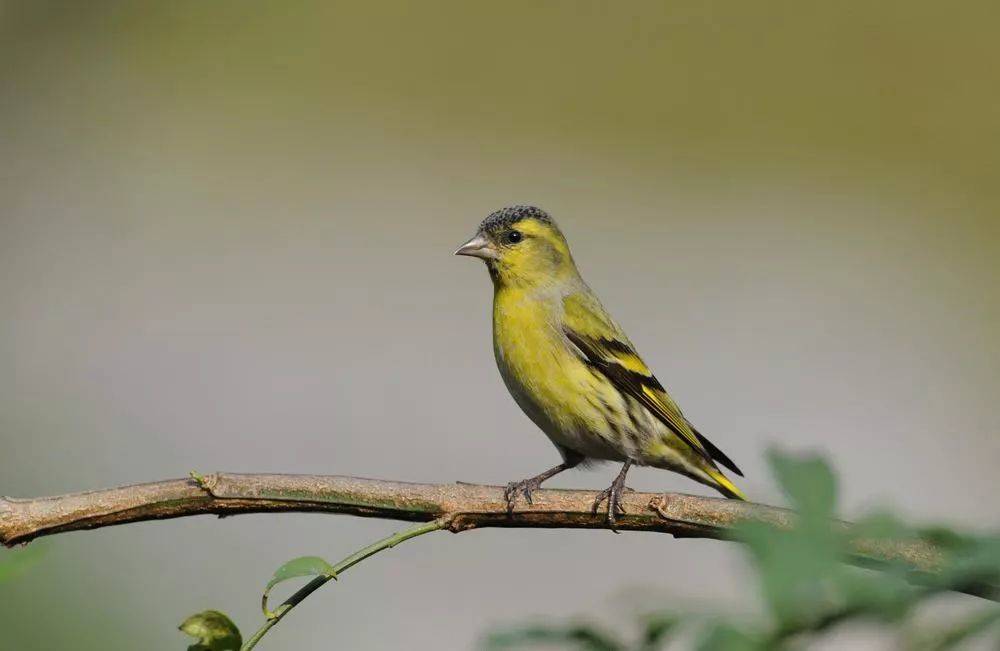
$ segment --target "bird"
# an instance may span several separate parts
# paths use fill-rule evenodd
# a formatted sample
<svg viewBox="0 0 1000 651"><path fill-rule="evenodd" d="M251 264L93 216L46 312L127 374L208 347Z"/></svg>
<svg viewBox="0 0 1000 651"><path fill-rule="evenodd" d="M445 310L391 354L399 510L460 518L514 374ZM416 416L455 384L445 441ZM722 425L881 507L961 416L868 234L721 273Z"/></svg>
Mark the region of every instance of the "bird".
<svg viewBox="0 0 1000 651"><path fill-rule="evenodd" d="M630 466L648 466L677 472L715 489L729 499L748 499L719 468L719 464L742 478L743 474L733 461L695 428L637 352L635 347L580 275L563 232L548 213L536 206L512 205L493 212L482 221L475 235L456 250L455 255L476 257L484 261L493 285L493 349L500 376L517 405L548 437L560 453L563 462L535 476L507 484L503 495L510 514L520 494L531 505L532 495L547 479L576 466L603 461L623 463L611 486L597 494L592 511L596 515L602 502L607 502L606 520L614 530L618 516L626 514L621 502Z"/></svg>

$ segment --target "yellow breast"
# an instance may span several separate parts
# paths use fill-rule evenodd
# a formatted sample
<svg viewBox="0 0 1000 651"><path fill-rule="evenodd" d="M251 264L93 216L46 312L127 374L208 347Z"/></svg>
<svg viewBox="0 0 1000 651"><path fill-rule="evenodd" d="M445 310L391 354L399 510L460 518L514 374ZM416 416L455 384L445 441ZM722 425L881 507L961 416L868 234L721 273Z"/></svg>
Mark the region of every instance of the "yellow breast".
<svg viewBox="0 0 1000 651"><path fill-rule="evenodd" d="M568 346L560 325L562 304L561 299L546 300L520 291L501 289L496 294L494 304L494 348L499 370L514 399L530 418L553 439L562 444L567 437L577 438L583 429L592 430L602 416L595 407L594 399L601 390L595 386L595 375Z"/></svg>

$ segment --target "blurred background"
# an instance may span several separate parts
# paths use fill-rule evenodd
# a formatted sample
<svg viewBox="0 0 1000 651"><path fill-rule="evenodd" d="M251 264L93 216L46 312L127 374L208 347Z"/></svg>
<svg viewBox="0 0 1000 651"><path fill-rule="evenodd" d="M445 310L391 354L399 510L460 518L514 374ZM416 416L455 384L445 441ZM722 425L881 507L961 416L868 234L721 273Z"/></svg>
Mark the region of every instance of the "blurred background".
<svg viewBox="0 0 1000 651"><path fill-rule="evenodd" d="M699 428L744 468L743 488L758 501L780 502L763 461L767 447L822 451L840 473L844 517L886 504L919 521L996 529L1000 417L996 409L1000 356L1000 93L995 2L654 2L612 3L60 2L6 0L0 11L0 494L29 497L221 470L347 474L418 481L505 483L555 464L557 453L510 400L495 369L490 342L491 286L482 264L450 255L488 212L510 203L540 204L561 222L583 273ZM471 648L490 627L532 618L584 616L613 621L650 608L755 612L758 598L737 545L633 533L491 530L421 538L361 566L306 602L261 644L268 648ZM259 621L259 591L277 565L303 553L335 559L400 527L399 523L313 515L262 515L147 523L51 538L42 562L1 587L0 628L10 649L180 649L188 642L175 627L193 611L222 608L248 631ZM630 476L636 489L708 492L670 473L645 470ZM604 488L615 467L562 474L552 486ZM877 647L877 637L861 635L853 648Z"/></svg>

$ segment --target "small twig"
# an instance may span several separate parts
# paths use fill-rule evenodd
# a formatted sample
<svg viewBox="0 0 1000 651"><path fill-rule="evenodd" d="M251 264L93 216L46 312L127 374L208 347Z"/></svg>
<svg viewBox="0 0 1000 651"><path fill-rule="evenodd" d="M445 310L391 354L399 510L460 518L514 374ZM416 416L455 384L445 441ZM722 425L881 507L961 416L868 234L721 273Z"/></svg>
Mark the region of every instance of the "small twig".
<svg viewBox="0 0 1000 651"><path fill-rule="evenodd" d="M241 651L249 651L255 647L262 637L298 604L323 585L351 567L373 555L408 540L424 534L448 528L451 518L445 517L415 526L382 539L354 553L333 565L333 573L328 576L317 576L281 604L258 630L241 646Z"/></svg>

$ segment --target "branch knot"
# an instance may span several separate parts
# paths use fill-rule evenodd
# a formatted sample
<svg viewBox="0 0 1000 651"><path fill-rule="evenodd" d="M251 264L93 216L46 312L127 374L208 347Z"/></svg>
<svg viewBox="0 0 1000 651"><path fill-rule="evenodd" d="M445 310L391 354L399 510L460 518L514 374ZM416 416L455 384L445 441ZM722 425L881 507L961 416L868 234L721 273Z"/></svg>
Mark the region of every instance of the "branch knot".
<svg viewBox="0 0 1000 651"><path fill-rule="evenodd" d="M214 473L206 476L202 475L195 471L190 471L189 474L190 478L194 481L197 486L213 497L216 497L213 491L218 482L218 475Z"/></svg>

